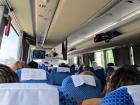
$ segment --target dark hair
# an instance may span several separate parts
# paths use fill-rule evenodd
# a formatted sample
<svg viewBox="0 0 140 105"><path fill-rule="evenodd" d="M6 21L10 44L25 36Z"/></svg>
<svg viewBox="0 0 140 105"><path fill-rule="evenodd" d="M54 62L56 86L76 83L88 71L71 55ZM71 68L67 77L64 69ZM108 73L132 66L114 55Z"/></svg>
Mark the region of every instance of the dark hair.
<svg viewBox="0 0 140 105"><path fill-rule="evenodd" d="M107 65L108 67L113 66L114 66L114 63L108 63Z"/></svg>
<svg viewBox="0 0 140 105"><path fill-rule="evenodd" d="M62 63L58 65L60 66L58 67L70 67L66 64L64 63Z"/></svg>
<svg viewBox="0 0 140 105"><path fill-rule="evenodd" d="M19 79L15 72L11 70L11 68L5 65L1 64L0 65L0 83L12 83L19 82Z"/></svg>
<svg viewBox="0 0 140 105"><path fill-rule="evenodd" d="M135 85L140 84L140 70L139 72L137 68L130 65L124 65L122 66L112 74L112 76L109 82L110 82L110 86L108 90L109 91L115 90L116 89L122 86L131 85Z"/></svg>
<svg viewBox="0 0 140 105"><path fill-rule="evenodd" d="M38 68L38 63L34 61L30 61L32 62L28 62L30 63L28 64L30 67L31 68Z"/></svg>

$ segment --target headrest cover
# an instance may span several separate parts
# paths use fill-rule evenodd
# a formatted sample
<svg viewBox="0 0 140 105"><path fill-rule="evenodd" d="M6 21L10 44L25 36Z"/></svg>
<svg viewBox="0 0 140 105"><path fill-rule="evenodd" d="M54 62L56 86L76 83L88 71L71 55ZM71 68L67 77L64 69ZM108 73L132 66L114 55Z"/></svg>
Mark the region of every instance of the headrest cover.
<svg viewBox="0 0 140 105"><path fill-rule="evenodd" d="M111 66L115 71L120 67L115 66Z"/></svg>
<svg viewBox="0 0 140 105"><path fill-rule="evenodd" d="M50 66L49 65L48 70L52 69L52 70L56 67L52 67Z"/></svg>
<svg viewBox="0 0 140 105"><path fill-rule="evenodd" d="M93 76L87 75L73 75L72 78L73 82L75 87L82 86L80 85L86 84L92 86L96 86L95 78Z"/></svg>
<svg viewBox="0 0 140 105"><path fill-rule="evenodd" d="M23 84L16 83L18 84L1 84L0 87L0 105L59 105L59 95L58 91L55 87L47 85L48 84L31 83L33 84L27 83L28 84L21 83Z"/></svg>
<svg viewBox="0 0 140 105"><path fill-rule="evenodd" d="M128 92L131 96L133 100L134 104L135 105L139 105L140 103L140 98L139 100L140 96L140 93L139 88L140 90L140 85L133 85L131 86L124 86L126 87Z"/></svg>
<svg viewBox="0 0 140 105"><path fill-rule="evenodd" d="M103 67L99 66L95 66L97 67L93 67L95 71L96 70L103 69Z"/></svg>
<svg viewBox="0 0 140 105"><path fill-rule="evenodd" d="M58 67L57 70L57 72L70 72L70 68L64 67Z"/></svg>
<svg viewBox="0 0 140 105"><path fill-rule="evenodd" d="M140 72L140 67L138 67L137 68Z"/></svg>
<svg viewBox="0 0 140 105"><path fill-rule="evenodd" d="M21 69L21 80L47 80L46 71L42 69L38 69L24 68L26 69Z"/></svg>

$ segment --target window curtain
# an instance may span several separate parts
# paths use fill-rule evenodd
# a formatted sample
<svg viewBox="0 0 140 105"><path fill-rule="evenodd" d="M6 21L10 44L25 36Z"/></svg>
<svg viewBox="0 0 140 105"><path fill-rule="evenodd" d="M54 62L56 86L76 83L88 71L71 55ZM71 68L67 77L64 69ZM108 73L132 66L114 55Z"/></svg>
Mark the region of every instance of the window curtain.
<svg viewBox="0 0 140 105"><path fill-rule="evenodd" d="M62 51L63 59L66 60L67 60L67 38L66 40L62 42Z"/></svg>
<svg viewBox="0 0 140 105"><path fill-rule="evenodd" d="M5 9L1 9L0 14L1 23L0 26L0 47L1 49L1 45L4 33L5 27L8 23L8 21L4 16L5 15L3 14L8 15L8 8L5 6L0 6ZM11 29L10 28L11 24L9 23L9 30ZM10 22L11 22L11 20L9 21ZM8 31L8 32L9 32L9 31Z"/></svg>
<svg viewBox="0 0 140 105"><path fill-rule="evenodd" d="M80 66L80 56L77 56L77 65Z"/></svg>
<svg viewBox="0 0 140 105"><path fill-rule="evenodd" d="M123 64L131 64L130 57L130 47L124 47L120 48L114 49L113 50L112 49L115 63L116 66L119 66Z"/></svg>
<svg viewBox="0 0 140 105"><path fill-rule="evenodd" d="M83 62L85 66L89 66L90 62L90 54L83 54Z"/></svg>
<svg viewBox="0 0 140 105"><path fill-rule="evenodd" d="M1 46L1 45L3 37L5 26L5 25L2 21L2 24L0 28L0 48Z"/></svg>
<svg viewBox="0 0 140 105"><path fill-rule="evenodd" d="M20 46L22 49L21 48L19 52L21 53L20 57L19 57L21 61L23 61L27 62L28 58L29 44L32 45L34 45L35 47L36 43L36 38L31 36L25 32L22 32L22 35L20 37Z"/></svg>
<svg viewBox="0 0 140 105"><path fill-rule="evenodd" d="M140 46L136 45L132 47L133 49L134 62L134 64L140 67Z"/></svg>
<svg viewBox="0 0 140 105"><path fill-rule="evenodd" d="M89 54L89 58L91 63L92 64L95 59L95 57L94 52Z"/></svg>
<svg viewBox="0 0 140 105"><path fill-rule="evenodd" d="M25 38L23 34L22 45L23 50L22 61L28 62L27 61L29 48L29 44L27 43L26 36Z"/></svg>

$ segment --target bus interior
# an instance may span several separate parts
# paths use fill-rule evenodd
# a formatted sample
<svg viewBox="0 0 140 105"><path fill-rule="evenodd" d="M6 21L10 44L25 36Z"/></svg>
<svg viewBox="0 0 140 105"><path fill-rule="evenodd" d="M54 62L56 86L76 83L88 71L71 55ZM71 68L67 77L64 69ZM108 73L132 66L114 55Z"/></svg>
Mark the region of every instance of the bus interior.
<svg viewBox="0 0 140 105"><path fill-rule="evenodd" d="M14 70L19 79L19 83L10 84L0 84L0 105L72 105L139 105L140 92L138 88L140 88L140 44L140 0L0 0L0 63L9 66L15 63L23 62L32 65L27 67L23 66ZM113 72L119 71L124 65L131 66L130 68L138 70L139 80L136 80L134 84L128 80L131 85L120 85L121 88L126 88L132 102L131 104L125 104L126 101L121 103L112 100L118 100L119 95L114 95L115 98L110 101L107 100L107 94L101 95L108 85L108 78L115 73ZM103 98L103 101L96 104L86 104L85 99ZM68 95L73 97L73 100L69 101L68 96L61 96L64 95ZM110 63L113 71L107 71ZM17 100L12 98L17 94ZM82 73L87 70L91 71L83 74ZM121 89L119 87L113 90ZM120 100L127 100L122 98Z"/></svg>

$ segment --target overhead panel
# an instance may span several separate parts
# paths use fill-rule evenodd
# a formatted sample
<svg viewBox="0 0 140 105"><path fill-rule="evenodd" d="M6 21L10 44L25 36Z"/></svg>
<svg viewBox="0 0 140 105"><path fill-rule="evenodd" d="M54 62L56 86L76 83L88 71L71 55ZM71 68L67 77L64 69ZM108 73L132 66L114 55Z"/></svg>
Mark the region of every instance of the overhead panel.
<svg viewBox="0 0 140 105"><path fill-rule="evenodd" d="M36 33L36 44L37 46L41 46L43 42L46 37L46 35L48 32L48 30L52 21L53 16L57 7L59 0L35 0L35 4L36 18L35 16L36 20L35 18L36 24L36 29L35 27Z"/></svg>
<svg viewBox="0 0 140 105"><path fill-rule="evenodd" d="M72 46L74 46L78 44L83 43L83 41L87 41L87 40L92 38L97 34L114 29L114 28L124 24L131 21L137 17L139 16L136 16L140 14L140 1L138 0L122 0L119 2L109 10L99 17L98 17L94 19L89 23L83 27L79 30L73 33L69 36L68 41L69 43L67 44L71 47Z"/></svg>
<svg viewBox="0 0 140 105"><path fill-rule="evenodd" d="M49 46L53 47L60 43L65 38L71 33L82 27L84 25L91 19L97 16L97 14L103 10L105 6L106 6L113 0L60 0L57 10L54 17L45 41L44 46Z"/></svg>
<svg viewBox="0 0 140 105"><path fill-rule="evenodd" d="M26 32L30 35L34 35L33 27L32 16L31 4L33 0L7 0L8 5L13 8L13 12L14 14L13 18L15 19L15 22L13 23L17 24L19 25L16 27L21 28L19 29Z"/></svg>

